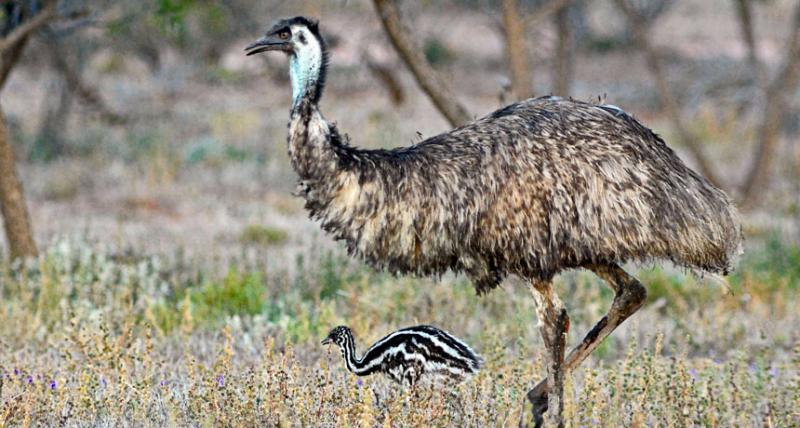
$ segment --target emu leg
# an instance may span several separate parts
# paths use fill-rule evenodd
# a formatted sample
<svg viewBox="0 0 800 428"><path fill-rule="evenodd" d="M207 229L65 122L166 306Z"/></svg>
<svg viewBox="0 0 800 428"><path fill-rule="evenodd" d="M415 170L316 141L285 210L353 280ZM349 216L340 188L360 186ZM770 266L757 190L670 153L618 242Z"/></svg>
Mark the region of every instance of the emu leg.
<svg viewBox="0 0 800 428"><path fill-rule="evenodd" d="M549 282L538 281L533 283L533 294L537 304L537 314L540 326L540 330L546 349L546 354L548 377L546 382L548 393L540 399L539 413L534 404L534 419L537 426L542 426L544 409L551 408L548 418L548 425L559 428L564 426L562 418L563 400L564 357L567 331L569 326L569 319L566 309Z"/></svg>
<svg viewBox="0 0 800 428"><path fill-rule="evenodd" d="M646 289L638 280L626 272L616 264L604 264L584 266L597 275L615 291L615 297L609 311L590 331L578 346L571 351L564 364L564 370L571 371L582 363L612 331L644 305L646 298ZM538 409L542 412L547 411L548 405L547 395L550 387L548 380L543 380L528 392L527 396L533 407L535 416ZM536 419L537 427L541 426Z"/></svg>

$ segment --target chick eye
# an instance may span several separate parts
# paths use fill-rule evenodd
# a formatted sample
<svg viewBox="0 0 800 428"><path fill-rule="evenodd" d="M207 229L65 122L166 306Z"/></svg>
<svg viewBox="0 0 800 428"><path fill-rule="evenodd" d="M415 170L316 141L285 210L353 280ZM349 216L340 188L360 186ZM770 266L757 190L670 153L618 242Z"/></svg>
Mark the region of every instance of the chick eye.
<svg viewBox="0 0 800 428"><path fill-rule="evenodd" d="M278 37L282 40L287 40L290 36L290 35L289 31L285 30L282 31L278 33Z"/></svg>

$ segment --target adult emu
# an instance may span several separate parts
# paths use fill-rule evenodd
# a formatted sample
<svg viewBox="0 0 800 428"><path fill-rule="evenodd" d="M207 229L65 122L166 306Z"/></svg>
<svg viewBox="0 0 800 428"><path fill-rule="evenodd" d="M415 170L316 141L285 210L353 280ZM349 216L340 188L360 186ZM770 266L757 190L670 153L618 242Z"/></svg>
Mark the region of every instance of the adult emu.
<svg viewBox="0 0 800 428"><path fill-rule="evenodd" d="M528 393L537 426L548 407L551 422L561 426L563 372L574 369L620 324L643 305L647 292L640 282L619 267L623 262L665 259L693 270L726 274L740 250L741 234L737 212L725 194L686 166L656 134L619 108L550 97L531 99L512 104L475 121L409 147L386 150L355 149L321 113L318 106L326 77L327 51L317 23L303 16L279 20L264 36L246 48L247 56L266 51L282 51L288 55L293 95L287 148L310 216L337 239L345 241L348 251L376 267L400 274L439 275L449 270L467 274L480 294L490 291L511 273L530 282L546 350L548 377ZM566 309L550 283L555 274L571 268L589 268L616 292L611 309L564 359L565 336L569 321Z"/></svg>

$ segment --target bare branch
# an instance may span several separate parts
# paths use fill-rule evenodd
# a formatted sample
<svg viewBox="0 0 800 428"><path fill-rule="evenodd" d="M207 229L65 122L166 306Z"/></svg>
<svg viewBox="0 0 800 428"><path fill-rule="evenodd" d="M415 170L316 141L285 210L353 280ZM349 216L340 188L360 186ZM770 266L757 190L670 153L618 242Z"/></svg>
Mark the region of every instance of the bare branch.
<svg viewBox="0 0 800 428"><path fill-rule="evenodd" d="M410 34L403 22L395 0L372 0L375 6L383 27L396 51L407 66L421 88L428 96L436 107L452 126L456 126L466 123L471 119L463 105L458 102L452 93L445 88L447 87L428 63L422 52L407 35Z"/></svg>
<svg viewBox="0 0 800 428"><path fill-rule="evenodd" d="M506 40L506 52L509 70L511 75L512 87L512 91L516 99L524 99L532 96L532 76L530 64L525 44L525 29L523 24L519 17L518 9L516 0L503 0L502 5L503 29Z"/></svg>
<svg viewBox="0 0 800 428"><path fill-rule="evenodd" d="M0 91L3 88L10 74L20 57L26 45L27 45L28 37L24 37L18 41L0 55Z"/></svg>
<svg viewBox="0 0 800 428"><path fill-rule="evenodd" d="M752 77L757 86L759 86L766 81L766 73L759 60L757 53L757 48L753 20L752 13L751 0L735 0L736 5L736 10L739 21L741 34L748 51L748 60L751 71Z"/></svg>
<svg viewBox="0 0 800 428"><path fill-rule="evenodd" d="M402 85L395 74L395 70L388 66L379 63L371 58L368 53L364 53L362 57L368 68L372 74L383 86L386 90L393 105L402 105L405 101L405 93Z"/></svg>
<svg viewBox="0 0 800 428"><path fill-rule="evenodd" d="M765 105L762 122L759 132L759 141L754 154L754 160L749 170L744 183L741 202L743 206L753 206L767 184L778 144L783 115L787 105L787 95L795 92L800 82L800 2L798 2L794 15L787 45L785 61L778 74L767 87Z"/></svg>
<svg viewBox="0 0 800 428"><path fill-rule="evenodd" d="M634 41L644 55L646 63L653 77L662 104L680 140L693 156L702 174L713 184L720 188L721 184L713 170L712 166L701 147L701 143L696 136L689 131L684 125L681 117L679 105L668 85L659 56L649 41L649 35L642 25L642 21L635 12L625 0L614 0L618 7L623 13L633 33Z"/></svg>
<svg viewBox="0 0 800 428"><path fill-rule="evenodd" d="M80 98L83 102L96 111L100 118L111 125L121 125L127 123L127 117L115 112L108 106L95 88L87 84L79 73L74 70L67 62L62 53L57 40L53 40L48 43L48 48L53 66L63 77L69 90Z"/></svg>
<svg viewBox="0 0 800 428"><path fill-rule="evenodd" d="M39 13L16 28L8 35L0 40L0 55L21 41L26 38L56 15L56 5L58 3L54 0L47 0Z"/></svg>

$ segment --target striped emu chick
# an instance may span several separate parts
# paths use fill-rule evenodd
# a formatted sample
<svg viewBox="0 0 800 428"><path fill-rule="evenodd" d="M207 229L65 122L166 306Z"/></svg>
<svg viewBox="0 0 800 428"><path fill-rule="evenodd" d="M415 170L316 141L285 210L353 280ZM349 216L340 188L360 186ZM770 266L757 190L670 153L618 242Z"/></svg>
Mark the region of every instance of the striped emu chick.
<svg viewBox="0 0 800 428"><path fill-rule="evenodd" d="M347 369L358 376L364 376L379 372L383 373L391 379L404 386L412 386L422 380L431 381L461 382L478 371L483 363L482 358L464 342L442 330L432 326L422 325L401 329L386 336L371 346L359 360L356 355L355 342L351 329L345 326L338 326L322 341L322 345L337 344L341 350Z"/></svg>
<svg viewBox="0 0 800 428"><path fill-rule="evenodd" d="M646 287L620 267L625 262L667 260L693 271L728 274L740 252L742 236L738 212L724 192L687 166L657 134L618 107L550 97L521 100L464 125L408 147L368 150L355 147L322 113L319 106L326 76L328 53L317 23L302 16L278 21L262 38L246 48L248 55L272 50L287 54L293 91L287 150L299 179L299 192L311 217L335 238L344 241L349 252L377 268L400 274L439 276L447 271L466 274L481 295L494 289L511 274L527 281L537 304L540 331L546 350L548 376L528 393L536 425L541 425L546 411L552 426L562 426L563 374L579 366L608 335L646 303ZM568 313L551 282L554 276L569 269L587 269L598 275L616 294L608 312L569 353L565 353Z"/></svg>

